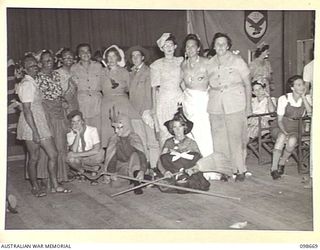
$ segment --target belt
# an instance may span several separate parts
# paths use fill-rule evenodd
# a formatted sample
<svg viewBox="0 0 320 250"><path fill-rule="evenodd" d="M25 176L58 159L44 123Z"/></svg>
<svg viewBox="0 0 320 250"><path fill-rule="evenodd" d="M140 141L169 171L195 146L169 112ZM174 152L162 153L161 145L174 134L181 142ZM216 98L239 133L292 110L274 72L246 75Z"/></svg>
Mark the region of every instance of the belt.
<svg viewBox="0 0 320 250"><path fill-rule="evenodd" d="M210 90L218 91L222 90L231 89L237 87L241 85L243 85L243 83L241 82L236 82L238 83L233 83L226 85L224 85L216 87L211 87L210 85Z"/></svg>

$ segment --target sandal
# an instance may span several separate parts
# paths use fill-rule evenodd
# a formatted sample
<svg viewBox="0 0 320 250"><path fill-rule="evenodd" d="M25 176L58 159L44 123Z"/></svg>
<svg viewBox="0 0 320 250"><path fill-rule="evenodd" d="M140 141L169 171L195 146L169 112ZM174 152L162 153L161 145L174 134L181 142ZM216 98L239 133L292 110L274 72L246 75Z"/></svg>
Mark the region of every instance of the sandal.
<svg viewBox="0 0 320 250"><path fill-rule="evenodd" d="M61 186L57 186L59 187L53 188L51 189L51 193L71 193L72 191L71 189L65 188Z"/></svg>

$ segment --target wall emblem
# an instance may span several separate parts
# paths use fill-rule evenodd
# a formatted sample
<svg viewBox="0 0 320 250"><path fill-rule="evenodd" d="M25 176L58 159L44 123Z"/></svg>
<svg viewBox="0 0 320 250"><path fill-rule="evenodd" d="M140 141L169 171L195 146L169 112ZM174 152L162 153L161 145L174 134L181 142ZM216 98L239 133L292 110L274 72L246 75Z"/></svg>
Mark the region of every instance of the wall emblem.
<svg viewBox="0 0 320 250"><path fill-rule="evenodd" d="M254 11L250 10L252 11L245 11L244 27L247 35L250 40L255 43L258 43L264 35L266 33L268 25L268 16L267 11Z"/></svg>

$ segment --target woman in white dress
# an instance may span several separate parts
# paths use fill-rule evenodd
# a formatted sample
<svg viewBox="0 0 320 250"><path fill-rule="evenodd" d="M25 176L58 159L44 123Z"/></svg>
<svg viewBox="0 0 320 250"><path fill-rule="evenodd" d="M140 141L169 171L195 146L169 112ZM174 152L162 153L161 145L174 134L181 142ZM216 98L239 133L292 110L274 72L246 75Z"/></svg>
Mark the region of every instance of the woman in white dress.
<svg viewBox="0 0 320 250"><path fill-rule="evenodd" d="M193 34L188 34L184 41L184 45L186 60L182 63L183 81L183 90L184 88L183 103L184 111L188 119L192 121L194 124L192 135L198 146L203 157L205 157L213 153L213 147L209 117L207 112L208 96L208 78L207 65L208 59L204 57L199 56L201 48L201 42L197 35Z"/></svg>

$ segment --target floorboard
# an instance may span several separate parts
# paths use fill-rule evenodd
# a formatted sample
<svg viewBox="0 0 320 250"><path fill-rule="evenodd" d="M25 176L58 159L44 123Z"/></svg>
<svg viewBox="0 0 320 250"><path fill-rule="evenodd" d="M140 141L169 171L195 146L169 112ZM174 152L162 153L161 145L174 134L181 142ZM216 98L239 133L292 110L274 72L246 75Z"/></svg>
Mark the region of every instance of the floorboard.
<svg viewBox="0 0 320 250"><path fill-rule="evenodd" d="M230 229L230 225L239 222L247 222L246 230L313 230L312 190L304 189L301 181L303 176L298 174L296 164L292 161L286 169L285 176L276 182L271 179L269 165L258 166L255 158L251 156L247 160L248 168L253 174L242 183L237 183L232 180L228 182L211 181L210 192L228 196L242 198L238 201L229 199L189 193L185 194L172 194L162 193L155 187L144 188L144 194L136 195L132 192L115 197L110 196L129 187L129 182L121 181L121 185L101 184L93 186L88 182L73 181L64 185L72 189L72 194L49 194L44 198L36 198L31 195L29 183L24 179L24 160L14 160L8 161L8 168L7 192L15 194L18 200L18 214L6 213L5 229L12 229L208 229L225 230Z"/></svg>

